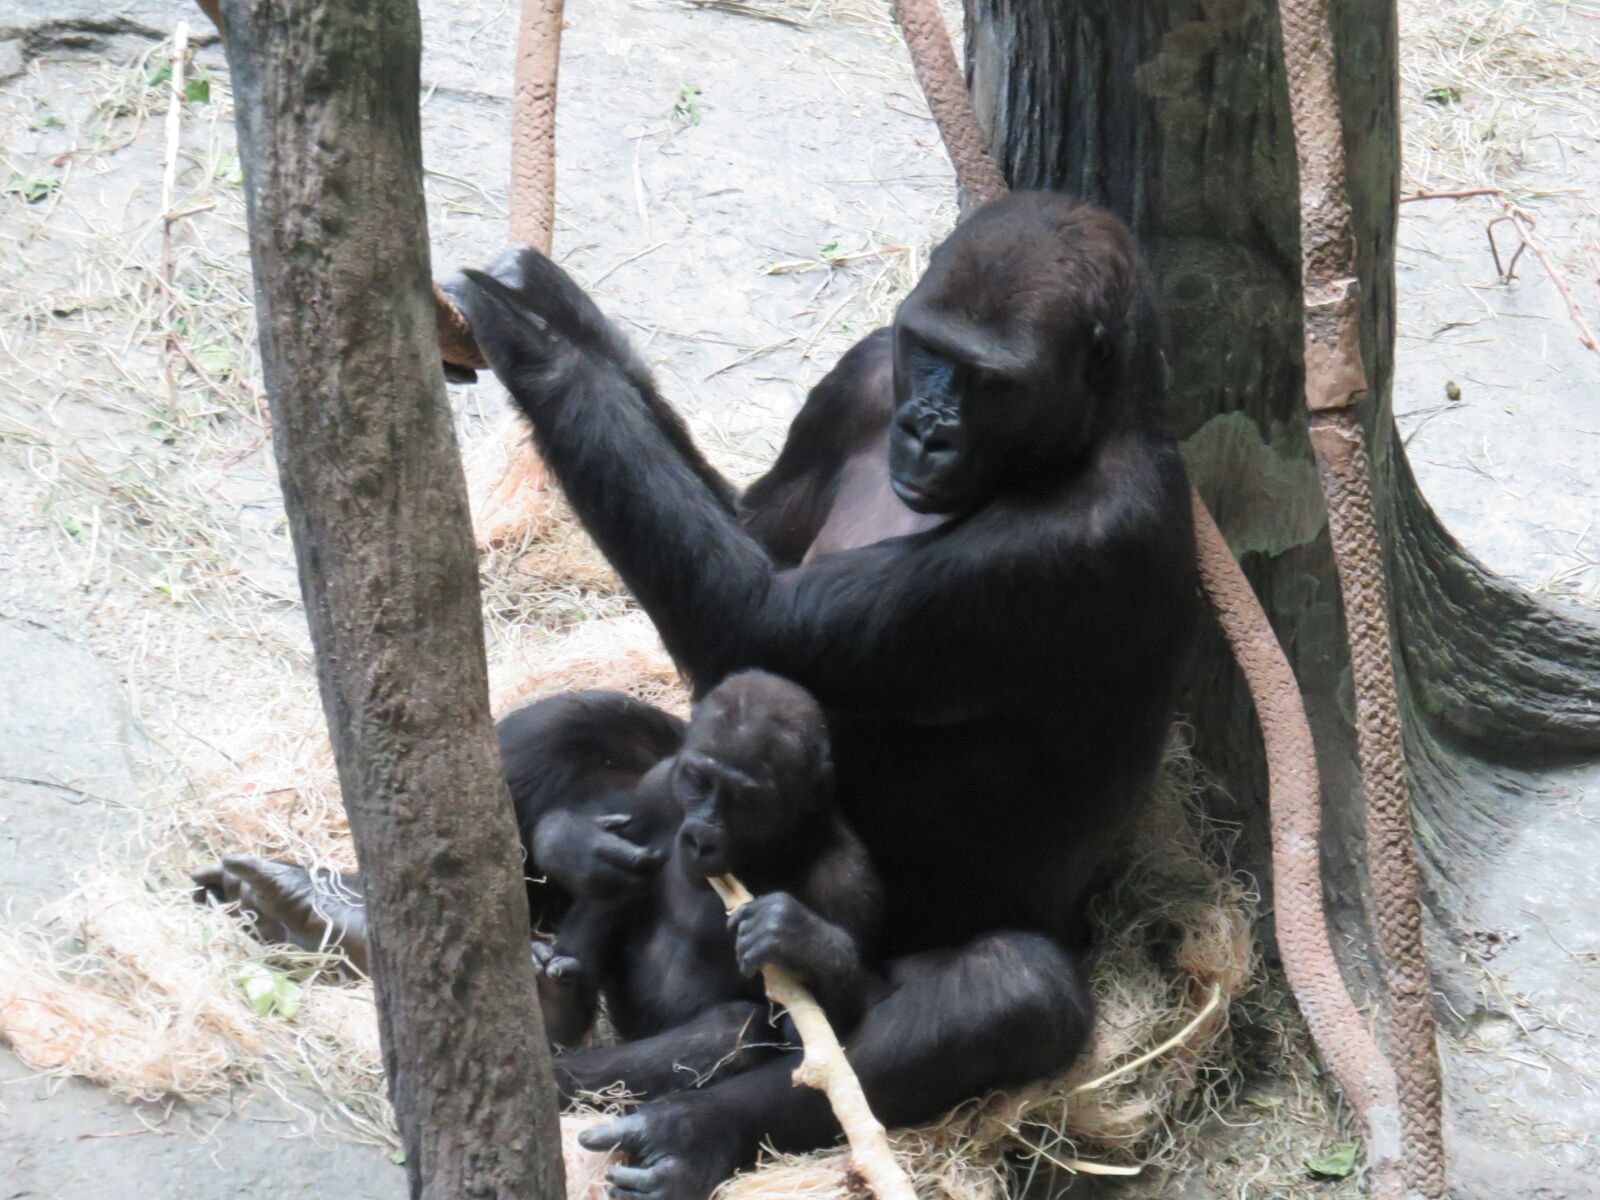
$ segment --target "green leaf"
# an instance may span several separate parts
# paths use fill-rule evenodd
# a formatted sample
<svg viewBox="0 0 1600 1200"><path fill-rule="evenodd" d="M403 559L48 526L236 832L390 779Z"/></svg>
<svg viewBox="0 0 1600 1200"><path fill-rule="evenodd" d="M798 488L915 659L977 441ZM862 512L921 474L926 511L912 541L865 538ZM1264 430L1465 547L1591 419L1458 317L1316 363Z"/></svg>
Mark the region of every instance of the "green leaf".
<svg viewBox="0 0 1600 1200"><path fill-rule="evenodd" d="M1354 1142L1337 1143L1320 1157L1311 1160L1306 1163L1307 1170L1316 1177L1343 1179L1354 1173L1357 1159L1358 1147Z"/></svg>
<svg viewBox="0 0 1600 1200"><path fill-rule="evenodd" d="M165 595L175 603L182 603L187 599L191 591L189 586L181 581L170 576L157 573L149 576L147 582L152 589ZM163 438L164 441L171 445L170 439Z"/></svg>
<svg viewBox="0 0 1600 1200"><path fill-rule="evenodd" d="M824 259L830 258L838 252L839 248L838 240L834 240L821 247L819 252L819 256Z"/></svg>
<svg viewBox="0 0 1600 1200"><path fill-rule="evenodd" d="M286 975L260 962L250 962L241 965L235 976L235 982L241 989L252 1011L258 1016L275 1016L292 1021L298 1010L303 989Z"/></svg>
<svg viewBox="0 0 1600 1200"><path fill-rule="evenodd" d="M404 1148L396 1148L389 1156L390 1161L397 1165L404 1165L407 1160L407 1157Z"/></svg>
<svg viewBox="0 0 1600 1200"><path fill-rule="evenodd" d="M213 342L198 347L193 353L196 362L206 374L217 376L228 375L236 369L239 362L237 354L228 345Z"/></svg>
<svg viewBox="0 0 1600 1200"><path fill-rule="evenodd" d="M147 76L147 85L153 89L167 83L171 78L172 68L170 61L164 61Z"/></svg>
<svg viewBox="0 0 1600 1200"><path fill-rule="evenodd" d="M236 185L242 184L243 179L241 162L237 154L231 151L226 151L218 155L216 167L216 176L226 182Z"/></svg>
<svg viewBox="0 0 1600 1200"><path fill-rule="evenodd" d="M211 92L209 75L201 70L196 76L187 80L185 86L185 100L196 103L209 103Z"/></svg>
<svg viewBox="0 0 1600 1200"><path fill-rule="evenodd" d="M63 530L72 538L79 539L83 536L84 528L81 522L69 512L61 512L58 517L59 522Z"/></svg>
<svg viewBox="0 0 1600 1200"><path fill-rule="evenodd" d="M678 99L674 105L674 113L684 119L690 126L697 126L701 120L701 113L698 101L703 89L696 85L687 83L680 86Z"/></svg>
<svg viewBox="0 0 1600 1200"><path fill-rule="evenodd" d="M1441 85L1429 88L1424 92L1423 97L1425 101L1442 106L1459 105L1462 101L1462 95L1459 89L1452 86Z"/></svg>
<svg viewBox="0 0 1600 1200"><path fill-rule="evenodd" d="M60 189L60 180L54 177L34 175L12 172L3 188L4 194L20 196L26 203L35 203L52 195Z"/></svg>

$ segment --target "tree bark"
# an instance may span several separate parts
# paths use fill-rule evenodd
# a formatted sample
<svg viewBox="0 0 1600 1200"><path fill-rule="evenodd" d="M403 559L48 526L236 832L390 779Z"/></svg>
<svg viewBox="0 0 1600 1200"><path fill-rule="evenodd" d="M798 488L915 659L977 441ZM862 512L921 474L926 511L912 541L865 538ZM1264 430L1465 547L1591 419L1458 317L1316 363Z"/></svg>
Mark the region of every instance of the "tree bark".
<svg viewBox="0 0 1600 1200"><path fill-rule="evenodd" d="M1317 739L1325 802L1324 867L1348 975L1370 990L1364 874L1358 869L1361 815L1342 612L1303 403L1297 171L1274 0L967 0L967 66L974 99L1001 167L1014 187L1066 191L1107 206L1130 222L1141 240L1165 320L1170 426L1182 441L1192 476L1250 577L1299 675ZM1333 6L1339 85L1362 294L1362 346L1371 393L1364 412L1385 553L1410 775L1426 875L1430 949L1442 1019L1457 1029L1479 1005L1480 976L1465 970L1459 947L1492 919L1477 909L1476 873L1520 823L1535 819L1523 793L1536 783L1529 769L1600 756L1600 619L1586 610L1543 603L1491 575L1450 537L1418 491L1393 423L1394 259L1399 161L1397 32L1394 0L1346 0ZM1252 826L1251 866L1265 875L1264 773L1249 697L1219 635L1206 635L1185 696L1203 756ZM1454 1146L1512 1149L1505 1126L1456 1089Z"/></svg>
<svg viewBox="0 0 1600 1200"><path fill-rule="evenodd" d="M419 94L420 25L415 0L226 0L225 18L247 199L261 349L278 465L341 788L364 878L384 1057L414 1197L557 1200L564 1192L555 1091L534 988L520 850L491 726L475 556L465 489L437 351L420 161Z"/></svg>

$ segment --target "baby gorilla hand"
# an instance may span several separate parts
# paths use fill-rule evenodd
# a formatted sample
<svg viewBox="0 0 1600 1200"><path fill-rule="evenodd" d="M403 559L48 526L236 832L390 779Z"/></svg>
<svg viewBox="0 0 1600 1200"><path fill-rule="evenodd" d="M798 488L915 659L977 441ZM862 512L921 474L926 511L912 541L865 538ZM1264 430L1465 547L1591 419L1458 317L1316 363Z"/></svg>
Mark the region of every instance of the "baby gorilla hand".
<svg viewBox="0 0 1600 1200"><path fill-rule="evenodd" d="M856 960L856 948L846 931L828 922L788 893L776 892L754 898L729 916L729 925L734 934L737 965L742 973L752 977L766 964L787 970L813 991L830 986L850 973Z"/></svg>

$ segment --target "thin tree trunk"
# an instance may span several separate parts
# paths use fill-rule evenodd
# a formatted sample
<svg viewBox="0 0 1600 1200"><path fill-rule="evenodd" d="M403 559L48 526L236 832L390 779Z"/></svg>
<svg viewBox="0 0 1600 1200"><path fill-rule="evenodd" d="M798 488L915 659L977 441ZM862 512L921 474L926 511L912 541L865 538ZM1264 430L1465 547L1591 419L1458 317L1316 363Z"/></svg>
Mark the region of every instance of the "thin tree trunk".
<svg viewBox="0 0 1600 1200"><path fill-rule="evenodd" d="M1171 427L1181 437L1192 476L1256 588L1299 675L1315 730L1325 789L1325 874L1351 978L1375 988L1366 938L1365 880L1358 871L1362 804L1354 764L1348 656L1325 516L1303 410L1297 172L1275 5L1271 0L967 0L967 64L973 95L1000 164L1014 187L1067 191L1108 206L1129 221L1140 236L1166 320ZM1466 968L1459 947L1506 915L1479 912L1480 872L1523 822L1535 819L1524 793L1538 785L1528 767L1600 755L1600 621L1584 610L1545 604L1489 574L1447 534L1417 489L1393 423L1394 257L1399 157L1395 0L1344 0L1332 7L1362 291L1362 340L1371 397L1365 413L1387 563L1416 818L1427 872L1430 952L1446 1025L1465 1033L1461 1014L1480 1009L1481 972ZM1207 635L1186 698L1206 764L1221 775L1253 832L1253 867L1265 875L1264 778L1249 697L1219 635ZM1473 1165L1540 1152L1459 1085L1452 1087L1454 1177L1479 1196ZM1550 1195L1588 1195L1575 1174Z"/></svg>
<svg viewBox="0 0 1600 1200"><path fill-rule="evenodd" d="M465 488L438 359L421 179L418 101L420 28L415 0L227 0L224 13L246 187L260 340L278 464L342 792L364 878L385 1063L415 1197L555 1200L564 1195L555 1092L534 989L519 844L493 738L474 552Z"/></svg>

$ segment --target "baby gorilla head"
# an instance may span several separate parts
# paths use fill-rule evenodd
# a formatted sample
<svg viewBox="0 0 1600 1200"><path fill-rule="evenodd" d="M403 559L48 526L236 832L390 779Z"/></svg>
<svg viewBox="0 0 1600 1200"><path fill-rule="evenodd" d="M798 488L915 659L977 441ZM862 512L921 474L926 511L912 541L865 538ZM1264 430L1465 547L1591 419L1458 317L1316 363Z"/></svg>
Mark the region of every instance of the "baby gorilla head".
<svg viewBox="0 0 1600 1200"><path fill-rule="evenodd" d="M679 849L687 872L703 877L735 872L778 853L808 818L826 808L833 795L833 771L823 709L807 691L788 681L757 670L729 676L694 707L684 744L674 763L671 788L683 812Z"/></svg>

